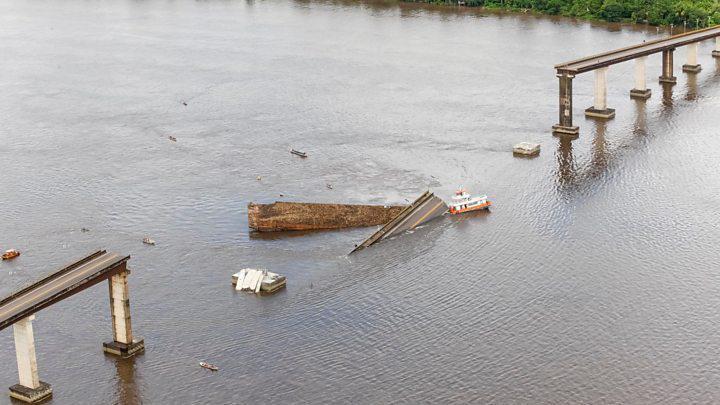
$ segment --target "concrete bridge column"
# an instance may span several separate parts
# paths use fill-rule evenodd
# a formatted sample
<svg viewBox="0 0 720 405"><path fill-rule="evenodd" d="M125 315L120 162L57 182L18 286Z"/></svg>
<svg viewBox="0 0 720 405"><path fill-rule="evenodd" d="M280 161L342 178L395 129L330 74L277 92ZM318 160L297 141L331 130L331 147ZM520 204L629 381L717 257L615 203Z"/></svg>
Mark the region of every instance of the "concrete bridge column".
<svg viewBox="0 0 720 405"><path fill-rule="evenodd" d="M573 113L573 108L572 99L573 95L572 86L572 81L575 76L567 73L558 73L557 76L559 79L559 123L553 126L553 135L566 135L577 136L579 133L579 127L573 125L572 117Z"/></svg>
<svg viewBox="0 0 720 405"><path fill-rule="evenodd" d="M720 58L720 36L719 36L715 38L716 44L715 49L712 53L712 56L716 58Z"/></svg>
<svg viewBox="0 0 720 405"><path fill-rule="evenodd" d="M683 72L690 73L697 73L701 71L701 65L697 63L698 43L693 43L688 45L687 46L687 63L683 65Z"/></svg>
<svg viewBox="0 0 720 405"><path fill-rule="evenodd" d="M111 316L113 325L113 341L103 343L104 350L105 352L125 357L130 356L144 349L144 341L141 339L133 339L130 310L128 284L127 279L129 274L129 270L124 270L108 279L111 310Z"/></svg>
<svg viewBox="0 0 720 405"><path fill-rule="evenodd" d="M670 49L662 52L662 74L659 78L660 83L669 83L674 84L677 82L677 78L673 74L673 55L674 49Z"/></svg>
<svg viewBox="0 0 720 405"><path fill-rule="evenodd" d="M651 97L651 90L647 88L646 83L646 63L647 57L643 56L635 59L635 87L630 92L630 97L634 99L639 99L646 100Z"/></svg>
<svg viewBox="0 0 720 405"><path fill-rule="evenodd" d="M44 400L52 395L52 389L50 385L39 380L32 323L35 317L32 315L13 324L14 337L19 377L19 383L10 387L10 397L29 403L38 402Z"/></svg>
<svg viewBox="0 0 720 405"><path fill-rule="evenodd" d="M610 119L615 116L615 110L607 107L607 75L608 67L595 69L594 106L585 110L585 115L588 117Z"/></svg>

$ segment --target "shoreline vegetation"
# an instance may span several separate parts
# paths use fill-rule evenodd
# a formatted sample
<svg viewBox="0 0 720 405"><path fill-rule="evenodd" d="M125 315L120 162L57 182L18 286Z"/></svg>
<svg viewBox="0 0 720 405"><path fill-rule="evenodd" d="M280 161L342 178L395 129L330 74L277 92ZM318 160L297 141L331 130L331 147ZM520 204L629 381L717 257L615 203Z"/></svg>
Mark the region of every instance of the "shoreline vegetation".
<svg viewBox="0 0 720 405"><path fill-rule="evenodd" d="M593 21L620 22L646 24L657 26L681 26L687 29L703 28L714 25L720 24L720 0L714 0L401 0L406 2L425 3L443 5L454 5L521 12L530 12L542 14L579 18Z"/></svg>

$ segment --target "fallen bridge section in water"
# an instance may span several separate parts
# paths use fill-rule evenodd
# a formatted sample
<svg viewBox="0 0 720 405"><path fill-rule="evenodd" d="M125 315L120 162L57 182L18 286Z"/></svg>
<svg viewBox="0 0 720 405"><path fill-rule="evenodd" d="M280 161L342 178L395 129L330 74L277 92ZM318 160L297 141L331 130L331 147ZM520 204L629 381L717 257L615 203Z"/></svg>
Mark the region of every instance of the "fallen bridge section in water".
<svg viewBox="0 0 720 405"><path fill-rule="evenodd" d="M361 250L374 244L379 241L399 234L405 231L412 229L444 214L449 209L444 201L432 193L427 191L410 205L403 209L400 213L367 239L356 247L351 253Z"/></svg>
<svg viewBox="0 0 720 405"><path fill-rule="evenodd" d="M252 203L248 204L248 224L250 228L261 232L278 231L295 231L339 229L343 228L375 226L384 224L390 221L406 208L406 206L394 206L342 204L301 203L295 202L276 202L272 204L260 204Z"/></svg>

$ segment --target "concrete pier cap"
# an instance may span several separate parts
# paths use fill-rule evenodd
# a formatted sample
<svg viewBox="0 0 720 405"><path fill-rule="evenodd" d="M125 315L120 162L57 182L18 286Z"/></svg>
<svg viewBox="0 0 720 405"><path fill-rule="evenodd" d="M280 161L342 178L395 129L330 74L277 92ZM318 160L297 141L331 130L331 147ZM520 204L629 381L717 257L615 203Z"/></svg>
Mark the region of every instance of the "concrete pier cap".
<svg viewBox="0 0 720 405"><path fill-rule="evenodd" d="M716 58L720 58L720 36L719 36L715 38L716 42L715 50L712 52L712 56Z"/></svg>

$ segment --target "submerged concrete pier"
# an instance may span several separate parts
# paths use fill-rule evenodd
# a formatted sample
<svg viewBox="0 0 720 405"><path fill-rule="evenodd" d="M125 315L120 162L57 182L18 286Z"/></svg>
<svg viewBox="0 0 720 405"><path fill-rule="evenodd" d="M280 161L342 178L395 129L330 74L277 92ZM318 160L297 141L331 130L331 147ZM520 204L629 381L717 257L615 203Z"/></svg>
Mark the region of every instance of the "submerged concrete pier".
<svg viewBox="0 0 720 405"><path fill-rule="evenodd" d="M687 62L683 67L684 71L690 73L699 72L701 68L697 58L697 44L702 41L713 39L716 45L716 50L711 54L715 57L720 57L720 26L706 28L615 50L556 65L555 67L559 81L559 121L552 128L554 135L565 135L578 136L579 128L573 124L573 104L572 81L579 74L595 70L594 105L584 111L587 117L608 119L614 117L615 111L608 107L607 96L607 68L612 65L636 59L635 72L635 86L630 93L632 98L643 100L650 98L651 92L646 86L646 57L656 53L662 53L662 71L658 81L662 83L676 84L677 79L674 75L674 52L676 48L687 46Z"/></svg>

